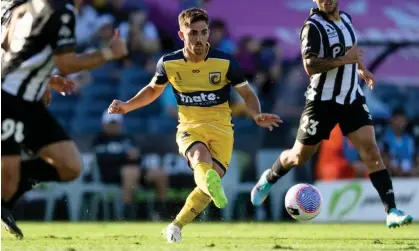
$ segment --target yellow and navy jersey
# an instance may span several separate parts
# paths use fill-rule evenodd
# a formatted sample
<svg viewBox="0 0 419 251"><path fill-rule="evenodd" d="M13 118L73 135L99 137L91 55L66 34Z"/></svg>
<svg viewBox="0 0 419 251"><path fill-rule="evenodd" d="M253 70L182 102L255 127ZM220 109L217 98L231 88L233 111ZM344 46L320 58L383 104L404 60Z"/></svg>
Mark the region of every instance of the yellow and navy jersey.
<svg viewBox="0 0 419 251"><path fill-rule="evenodd" d="M179 122L181 125L196 124L214 124L231 126L231 110L229 104L231 86L240 87L248 84L248 83L237 61L230 55L210 47L208 51L207 55L203 61L196 63L188 61L184 56L183 50L179 50L169 54L164 55L157 63L156 75L153 79L154 85L164 87L170 82L178 104Z"/></svg>

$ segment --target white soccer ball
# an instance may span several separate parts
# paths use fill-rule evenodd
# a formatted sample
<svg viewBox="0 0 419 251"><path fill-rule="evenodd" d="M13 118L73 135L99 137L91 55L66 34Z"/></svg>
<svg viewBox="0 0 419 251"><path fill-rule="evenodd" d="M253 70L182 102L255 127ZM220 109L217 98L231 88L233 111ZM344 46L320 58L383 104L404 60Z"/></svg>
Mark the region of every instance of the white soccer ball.
<svg viewBox="0 0 419 251"><path fill-rule="evenodd" d="M321 210L322 200L321 194L315 186L307 184L298 184L291 187L287 192L285 199L285 207L288 213L295 219L301 221L306 221L310 220L314 218L319 214Z"/></svg>

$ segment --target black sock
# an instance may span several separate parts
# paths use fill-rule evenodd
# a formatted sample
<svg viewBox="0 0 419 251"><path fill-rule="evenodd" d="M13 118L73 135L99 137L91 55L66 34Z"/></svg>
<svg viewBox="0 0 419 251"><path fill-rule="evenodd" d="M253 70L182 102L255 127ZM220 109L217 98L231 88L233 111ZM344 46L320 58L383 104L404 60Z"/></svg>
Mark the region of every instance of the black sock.
<svg viewBox="0 0 419 251"><path fill-rule="evenodd" d="M8 201L5 205L10 209L14 207L15 204L22 195L26 192L32 189L33 186L41 182L56 181L60 180L57 170L50 164L41 158L35 158L37 159L26 160L21 162L20 180L17 191Z"/></svg>
<svg viewBox="0 0 419 251"><path fill-rule="evenodd" d="M288 173L291 169L292 168L284 168L280 160L280 156L279 156L273 165L270 171L267 176L267 181L272 184L276 183L279 179Z"/></svg>
<svg viewBox="0 0 419 251"><path fill-rule="evenodd" d="M1 217L2 219L7 217L11 217L11 215L14 220L15 216L12 210L8 207L7 202L2 199L1 202Z"/></svg>
<svg viewBox="0 0 419 251"><path fill-rule="evenodd" d="M385 169L369 174L371 181L373 185L376 189L377 190L380 197L385 208L385 211L388 213L390 209L395 208L396 208L395 199L392 183L389 173L386 168Z"/></svg>
<svg viewBox="0 0 419 251"><path fill-rule="evenodd" d="M16 192L5 204L5 205L8 209L12 210L16 203L24 193L31 190L38 182L34 180L24 179L21 178L19 182L18 188Z"/></svg>
<svg viewBox="0 0 419 251"><path fill-rule="evenodd" d="M24 177L24 175L28 178L34 179L40 182L60 181L60 178L58 173L55 167L47 162L41 158L37 158L35 159L27 160L22 162L21 165L21 177Z"/></svg>

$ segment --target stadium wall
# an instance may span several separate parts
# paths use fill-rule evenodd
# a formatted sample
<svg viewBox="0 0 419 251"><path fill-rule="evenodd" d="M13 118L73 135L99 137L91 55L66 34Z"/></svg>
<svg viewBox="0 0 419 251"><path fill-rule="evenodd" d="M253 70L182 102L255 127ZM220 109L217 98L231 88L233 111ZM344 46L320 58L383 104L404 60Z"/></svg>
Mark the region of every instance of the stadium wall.
<svg viewBox="0 0 419 251"><path fill-rule="evenodd" d="M326 182L321 181L314 183L320 191L323 197L322 211L315 220L319 222L329 222L333 221L348 222L368 222L381 221L385 218L385 213L380 199L377 195L376 191L369 180L359 179L361 180L346 180ZM393 185L397 206L408 212L410 212L414 218L419 218L419 178L393 178Z"/></svg>

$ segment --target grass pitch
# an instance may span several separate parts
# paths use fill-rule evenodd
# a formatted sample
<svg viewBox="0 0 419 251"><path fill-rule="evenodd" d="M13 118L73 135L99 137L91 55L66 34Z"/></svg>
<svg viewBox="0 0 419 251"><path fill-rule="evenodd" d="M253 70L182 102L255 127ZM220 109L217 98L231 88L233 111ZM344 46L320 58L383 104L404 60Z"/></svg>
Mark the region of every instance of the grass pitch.
<svg viewBox="0 0 419 251"><path fill-rule="evenodd" d="M13 251L113 251L121 250L126 251L142 250L146 251L163 250L201 251L208 250L214 251L223 250L247 250L252 251L275 250L419 250L419 225L413 225L392 230L387 229L384 224L307 224L297 223L293 224L275 223L264 224L254 223L195 223L183 228L183 242L179 244L168 244L160 234L165 224L157 223L19 223L26 237L22 240L17 240L2 229L2 250Z"/></svg>

